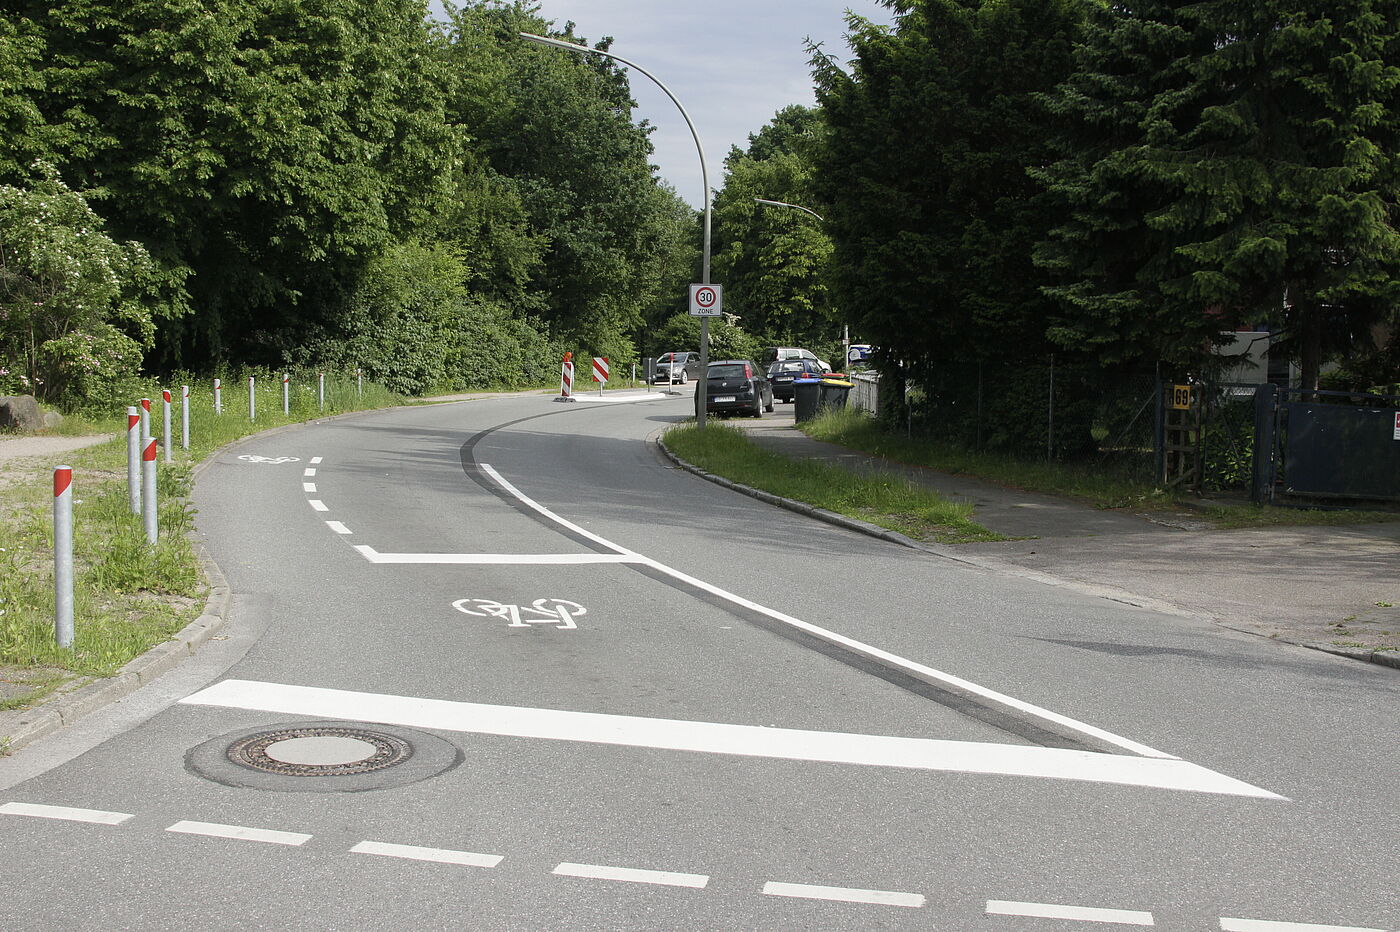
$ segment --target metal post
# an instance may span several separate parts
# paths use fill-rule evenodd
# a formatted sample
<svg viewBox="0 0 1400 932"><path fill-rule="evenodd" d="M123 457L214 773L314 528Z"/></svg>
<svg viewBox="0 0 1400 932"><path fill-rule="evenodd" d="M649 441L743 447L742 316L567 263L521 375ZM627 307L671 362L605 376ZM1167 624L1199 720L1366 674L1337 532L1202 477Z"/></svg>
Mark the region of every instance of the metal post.
<svg viewBox="0 0 1400 932"><path fill-rule="evenodd" d="M133 514L141 514L141 489L140 466L141 445L140 430L140 419L137 406L128 406L127 411L128 471L129 499L130 509Z"/></svg>
<svg viewBox="0 0 1400 932"><path fill-rule="evenodd" d="M54 468L54 561L55 597L55 635L57 646L70 649L74 638L74 618L72 537L73 531L72 482L72 471L69 466L61 465Z"/></svg>
<svg viewBox="0 0 1400 932"><path fill-rule="evenodd" d="M288 373L284 373L282 380L282 398L284 415L289 415L289 381L290 377Z"/></svg>
<svg viewBox="0 0 1400 932"><path fill-rule="evenodd" d="M1047 463L1053 462L1054 416L1054 354L1050 355L1048 416L1047 425Z"/></svg>
<svg viewBox="0 0 1400 932"><path fill-rule="evenodd" d="M182 389L181 420L182 422L182 448L188 451L189 445L189 414L190 386L183 384Z"/></svg>
<svg viewBox="0 0 1400 932"><path fill-rule="evenodd" d="M142 511L146 538L149 544L155 544L157 540L156 460L156 441L152 439L146 442L142 457Z"/></svg>
<svg viewBox="0 0 1400 932"><path fill-rule="evenodd" d="M1263 383L1256 388L1254 399L1254 432L1251 498L1256 504L1270 504L1273 500L1275 464L1275 422L1278 397L1278 387L1271 383Z"/></svg>
<svg viewBox="0 0 1400 932"><path fill-rule="evenodd" d="M324 411L325 403L325 373L320 371L318 378L318 402L320 411Z"/></svg>
<svg viewBox="0 0 1400 932"><path fill-rule="evenodd" d="M173 462L172 453L171 407L172 395L170 390L162 389L163 409L163 427L162 444L165 463Z"/></svg>
<svg viewBox="0 0 1400 932"><path fill-rule="evenodd" d="M143 398L139 400L141 424L140 425L140 435L143 446L152 436L150 421L151 411L151 400L147 398Z"/></svg>
<svg viewBox="0 0 1400 932"><path fill-rule="evenodd" d="M256 421L255 384L255 377L249 375L248 380L248 405L250 421Z"/></svg>
<svg viewBox="0 0 1400 932"><path fill-rule="evenodd" d="M362 370L358 368L356 369L357 389L357 398L362 398L363 394L363 385Z"/></svg>
<svg viewBox="0 0 1400 932"><path fill-rule="evenodd" d="M221 380L218 378L213 378L214 411L216 415L221 415L222 411L221 398Z"/></svg>

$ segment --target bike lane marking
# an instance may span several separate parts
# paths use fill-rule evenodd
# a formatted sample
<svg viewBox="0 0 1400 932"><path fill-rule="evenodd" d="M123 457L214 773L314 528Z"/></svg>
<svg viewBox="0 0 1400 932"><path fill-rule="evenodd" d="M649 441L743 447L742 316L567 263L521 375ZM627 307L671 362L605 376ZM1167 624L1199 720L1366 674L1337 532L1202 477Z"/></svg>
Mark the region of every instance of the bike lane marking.
<svg viewBox="0 0 1400 932"><path fill-rule="evenodd" d="M779 882L766 882L762 892L766 895L773 896L859 903L864 904L897 906L909 908L923 908L927 898L920 894Z"/></svg>
<svg viewBox="0 0 1400 932"><path fill-rule="evenodd" d="M485 868L494 868L502 862L503 856L453 850L371 841L361 841L350 849L351 853L365 854L411 860L444 863Z"/></svg>
<svg viewBox="0 0 1400 932"><path fill-rule="evenodd" d="M313 837L308 834L187 820L183 820L166 828L167 832L294 846L301 846Z"/></svg>
<svg viewBox="0 0 1400 932"><path fill-rule="evenodd" d="M107 825L118 825L132 818L133 814L71 807L15 802L10 802L0 806L0 814Z"/></svg>
<svg viewBox="0 0 1400 932"><path fill-rule="evenodd" d="M1027 902L988 900L985 912L990 915L1000 915L1123 924L1129 925L1154 926L1154 919L1151 912L1130 910L1073 906Z"/></svg>
<svg viewBox="0 0 1400 932"><path fill-rule="evenodd" d="M553 871L554 875L593 879L597 879L703 889L708 883L709 877L705 875L574 863L566 862L558 865Z"/></svg>

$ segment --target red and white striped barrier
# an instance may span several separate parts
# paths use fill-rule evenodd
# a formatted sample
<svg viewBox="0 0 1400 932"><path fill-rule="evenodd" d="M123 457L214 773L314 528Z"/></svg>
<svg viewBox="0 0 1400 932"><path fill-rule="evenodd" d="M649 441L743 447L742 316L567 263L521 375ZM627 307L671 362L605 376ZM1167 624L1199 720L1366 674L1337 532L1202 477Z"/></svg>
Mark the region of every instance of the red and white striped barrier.
<svg viewBox="0 0 1400 932"><path fill-rule="evenodd" d="M592 377L594 381L605 385L609 379L609 363L607 357L592 357Z"/></svg>
<svg viewBox="0 0 1400 932"><path fill-rule="evenodd" d="M141 488L140 465L141 444L140 431L140 418L137 406L128 406L127 411L128 471L129 499L130 509L133 514L141 514Z"/></svg>
<svg viewBox="0 0 1400 932"><path fill-rule="evenodd" d="M565 360L562 365L561 372L561 395L555 400L568 402L573 401L574 365L571 360Z"/></svg>
<svg viewBox="0 0 1400 932"><path fill-rule="evenodd" d="M55 466L53 477L54 499L54 561L55 597L55 638L59 647L68 648L72 646L74 635L73 606L73 560L72 549L73 527L72 470L68 465Z"/></svg>
<svg viewBox="0 0 1400 932"><path fill-rule="evenodd" d="M146 442L142 456L142 512L146 538L149 544L155 544L157 540L156 462L156 441L152 438Z"/></svg>
<svg viewBox="0 0 1400 932"><path fill-rule="evenodd" d="M172 463L171 411L172 395L171 390L162 390L163 410L163 426L162 443L165 463Z"/></svg>
<svg viewBox="0 0 1400 932"><path fill-rule="evenodd" d="M150 421L151 413L151 400L147 398L143 398L139 400L141 424L140 429L140 435L143 446L152 436Z"/></svg>

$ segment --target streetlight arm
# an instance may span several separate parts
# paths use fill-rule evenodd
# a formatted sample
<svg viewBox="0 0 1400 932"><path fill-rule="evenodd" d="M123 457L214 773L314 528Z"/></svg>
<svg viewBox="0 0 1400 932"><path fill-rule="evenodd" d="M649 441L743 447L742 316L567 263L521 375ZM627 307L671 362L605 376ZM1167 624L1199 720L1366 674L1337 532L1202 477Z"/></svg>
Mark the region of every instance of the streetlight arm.
<svg viewBox="0 0 1400 932"><path fill-rule="evenodd" d="M811 209L795 204L755 197L754 200L758 203L766 205L784 207L796 209L802 211L811 215L820 221L824 222L824 218Z"/></svg>

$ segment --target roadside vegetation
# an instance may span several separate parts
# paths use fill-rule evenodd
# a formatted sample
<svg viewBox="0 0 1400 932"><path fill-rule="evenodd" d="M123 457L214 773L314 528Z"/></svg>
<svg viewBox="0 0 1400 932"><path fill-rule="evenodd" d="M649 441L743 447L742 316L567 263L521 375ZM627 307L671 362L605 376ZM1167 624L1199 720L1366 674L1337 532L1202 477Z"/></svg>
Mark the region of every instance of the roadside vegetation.
<svg viewBox="0 0 1400 932"><path fill-rule="evenodd" d="M735 482L896 531L917 540L950 543L1005 540L1002 536L971 521L972 506L956 504L891 474L861 475L840 467L813 460L798 460L758 448L749 440L742 429L711 421L702 432L691 423L671 429L663 437L667 446L685 461Z"/></svg>

